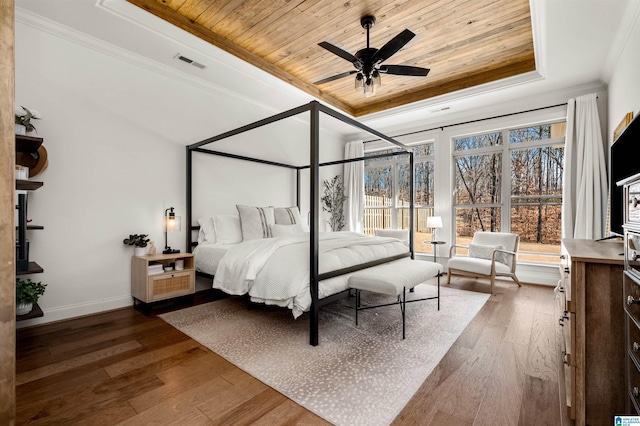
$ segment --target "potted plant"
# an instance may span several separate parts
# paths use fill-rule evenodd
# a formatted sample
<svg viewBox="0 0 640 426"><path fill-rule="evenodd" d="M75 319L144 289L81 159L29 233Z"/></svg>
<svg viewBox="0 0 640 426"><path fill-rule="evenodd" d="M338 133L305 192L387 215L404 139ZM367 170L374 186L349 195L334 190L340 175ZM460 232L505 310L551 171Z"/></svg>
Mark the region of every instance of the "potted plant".
<svg viewBox="0 0 640 426"><path fill-rule="evenodd" d="M37 302L40 296L44 294L46 285L39 282L34 282L30 279L26 279L16 278L16 315L24 315L29 313L33 308L33 304Z"/></svg>
<svg viewBox="0 0 640 426"><path fill-rule="evenodd" d="M330 181L324 180L324 196L320 199L323 203L323 210L330 213L330 218L328 222L332 231L334 232L339 231L345 226L344 207L344 203L348 198L344 193L344 188L341 174L336 176Z"/></svg>
<svg viewBox="0 0 640 426"><path fill-rule="evenodd" d="M147 237L149 236L146 234L133 234L123 240L124 245L134 246L134 256L144 256L146 253L146 247L150 240Z"/></svg>
<svg viewBox="0 0 640 426"><path fill-rule="evenodd" d="M15 133L23 135L27 132L35 131L37 133L35 126L31 122L30 120L41 119L40 113L34 109L29 109L25 107L21 106L15 108Z"/></svg>

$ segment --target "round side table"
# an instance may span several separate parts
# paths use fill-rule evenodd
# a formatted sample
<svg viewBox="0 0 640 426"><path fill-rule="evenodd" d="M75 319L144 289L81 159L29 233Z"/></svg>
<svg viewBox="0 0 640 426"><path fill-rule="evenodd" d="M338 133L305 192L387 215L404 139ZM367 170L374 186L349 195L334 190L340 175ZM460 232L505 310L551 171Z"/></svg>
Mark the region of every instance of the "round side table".
<svg viewBox="0 0 640 426"><path fill-rule="evenodd" d="M435 264L437 261L437 249L438 245L442 245L447 243L444 241L438 241L430 240L428 241L424 241L423 244L429 244L433 245L433 260Z"/></svg>

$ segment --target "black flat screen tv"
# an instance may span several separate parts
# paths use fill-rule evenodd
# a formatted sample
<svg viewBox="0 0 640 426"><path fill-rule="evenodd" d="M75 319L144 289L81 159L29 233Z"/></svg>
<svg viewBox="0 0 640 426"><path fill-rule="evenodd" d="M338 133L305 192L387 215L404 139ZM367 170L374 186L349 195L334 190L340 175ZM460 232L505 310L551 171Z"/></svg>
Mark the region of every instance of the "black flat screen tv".
<svg viewBox="0 0 640 426"><path fill-rule="evenodd" d="M617 182L634 175L640 172L640 156L637 155L640 148L640 120L637 115L632 121L613 143L610 149L609 177L610 211L609 220L610 228L609 230L610 236L618 235L623 237L624 211L623 188L618 186Z"/></svg>

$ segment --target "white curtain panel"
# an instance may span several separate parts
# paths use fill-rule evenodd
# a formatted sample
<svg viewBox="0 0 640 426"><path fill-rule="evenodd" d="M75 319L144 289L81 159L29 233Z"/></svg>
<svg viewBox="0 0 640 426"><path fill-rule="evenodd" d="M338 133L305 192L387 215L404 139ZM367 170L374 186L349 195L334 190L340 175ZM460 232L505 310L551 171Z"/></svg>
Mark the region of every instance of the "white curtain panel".
<svg viewBox="0 0 640 426"><path fill-rule="evenodd" d="M595 239L603 238L607 206L607 195L608 189L605 153L596 100L596 94L590 94L568 100L567 111L567 130L565 146L565 159L562 216L562 238Z"/></svg>
<svg viewBox="0 0 640 426"><path fill-rule="evenodd" d="M347 230L355 232L363 232L364 216L364 205L365 201L364 190L364 161L358 161L344 164L344 181L345 195L347 196L345 212L346 212ZM360 158L364 156L364 145L362 140L358 141L348 142L345 146L345 159L356 158Z"/></svg>

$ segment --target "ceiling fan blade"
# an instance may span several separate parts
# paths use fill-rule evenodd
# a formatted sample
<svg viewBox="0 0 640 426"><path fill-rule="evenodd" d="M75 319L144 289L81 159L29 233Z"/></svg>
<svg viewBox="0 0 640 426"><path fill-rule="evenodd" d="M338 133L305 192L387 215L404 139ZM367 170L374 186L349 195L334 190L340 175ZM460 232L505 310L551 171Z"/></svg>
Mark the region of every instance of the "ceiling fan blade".
<svg viewBox="0 0 640 426"><path fill-rule="evenodd" d="M321 84L333 81L354 74L359 71L353 70L352 70L328 77L314 82L314 84Z"/></svg>
<svg viewBox="0 0 640 426"><path fill-rule="evenodd" d="M381 48L374 54L372 59L374 64L378 64L383 62L388 59L397 52L409 42L415 35L414 33L407 29L406 29L400 33L390 40Z"/></svg>
<svg viewBox="0 0 640 426"><path fill-rule="evenodd" d="M322 42L317 44L332 53L354 64L355 66L361 68L361 60L357 58L353 55L351 53L347 52L342 49L327 42Z"/></svg>
<svg viewBox="0 0 640 426"><path fill-rule="evenodd" d="M397 65L381 65L378 72L395 75L414 76L425 76L429 73L430 69L411 66Z"/></svg>

